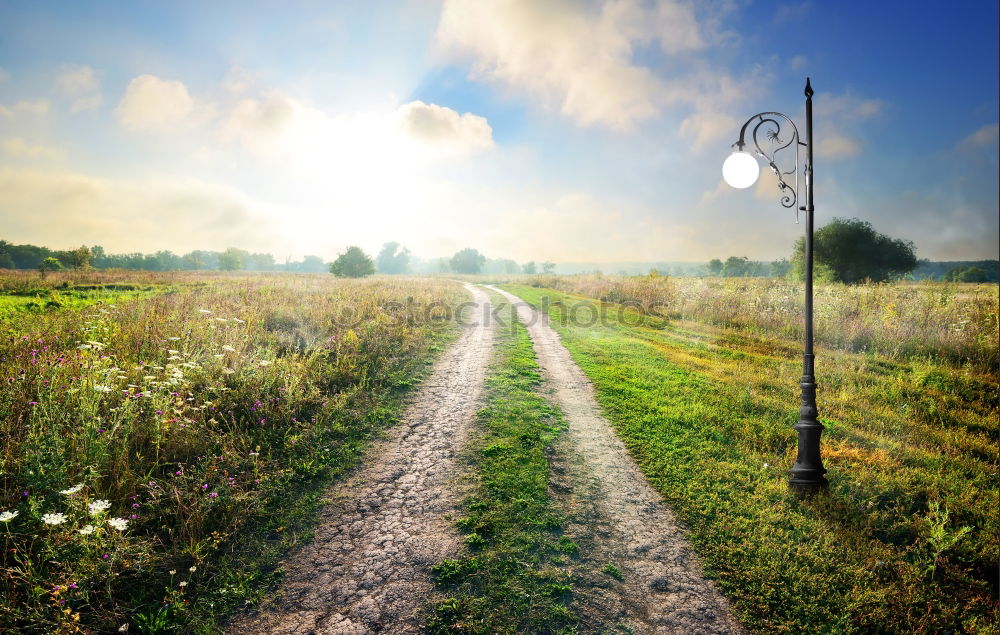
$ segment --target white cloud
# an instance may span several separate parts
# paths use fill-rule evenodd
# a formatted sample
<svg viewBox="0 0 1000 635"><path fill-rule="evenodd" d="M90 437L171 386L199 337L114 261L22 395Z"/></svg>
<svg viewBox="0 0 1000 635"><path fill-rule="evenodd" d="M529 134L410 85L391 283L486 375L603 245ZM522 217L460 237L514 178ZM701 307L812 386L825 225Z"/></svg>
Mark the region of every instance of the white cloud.
<svg viewBox="0 0 1000 635"><path fill-rule="evenodd" d="M886 104L883 100L863 97L849 91L839 95L820 93L814 96L815 139L814 152L818 157L837 160L856 157L864 150L864 144L857 131L865 121L877 117L885 111Z"/></svg>
<svg viewBox="0 0 1000 635"><path fill-rule="evenodd" d="M71 112L76 112L98 108L104 99L101 93L100 78L98 72L89 66L66 66L56 80L56 85L59 93L72 100L70 108Z"/></svg>
<svg viewBox="0 0 1000 635"><path fill-rule="evenodd" d="M143 74L131 80L121 101L115 111L120 122L127 128L137 130L164 130L186 123L195 110L195 102L182 82L163 80L153 75Z"/></svg>
<svg viewBox="0 0 1000 635"><path fill-rule="evenodd" d="M590 11L586 5L568 0L541 2L526 0L484 2L480 0L446 0L437 31L437 45L446 56L473 60L473 77L499 83L532 96L549 109L555 110L585 126L599 124L626 130L636 122L656 116L663 105L692 99L685 86L665 82L632 59L635 47L658 43L663 54L678 55L703 49L707 40L689 4L665 0L650 6L631 0L614 0L603 4L598 12Z"/></svg>
<svg viewBox="0 0 1000 635"><path fill-rule="evenodd" d="M693 148L697 151L704 150L729 135L735 140L738 135L739 122L731 116L715 112L695 112L681 122L680 133L692 139Z"/></svg>
<svg viewBox="0 0 1000 635"><path fill-rule="evenodd" d="M222 83L224 89L232 93L243 93L254 87L257 81L256 74L243 67L236 65L232 65Z"/></svg>
<svg viewBox="0 0 1000 635"><path fill-rule="evenodd" d="M994 150L1000 142L1000 124L994 123L985 125L963 139L959 144L959 148L963 150L969 150L980 147L992 147Z"/></svg>
<svg viewBox="0 0 1000 635"><path fill-rule="evenodd" d="M65 156L65 151L61 149L48 147L41 145L32 145L26 142L23 138L17 137L0 140L0 148L7 154L15 158L28 159L39 159L57 161L62 160Z"/></svg>
<svg viewBox="0 0 1000 635"><path fill-rule="evenodd" d="M23 100L18 102L11 106L6 106L0 105L0 116L7 117L13 117L19 114L40 115L46 115L49 110L49 102L44 99L38 99L36 100Z"/></svg>
<svg viewBox="0 0 1000 635"><path fill-rule="evenodd" d="M485 118L468 112L460 115L455 110L434 104L428 104L418 100L402 105L397 111L399 125L405 133L420 142L425 143L461 154L494 148L494 144L491 127Z"/></svg>
<svg viewBox="0 0 1000 635"><path fill-rule="evenodd" d="M800 71L804 69L808 66L808 61L806 57L802 55L793 56L789 62L789 68L794 71Z"/></svg>
<svg viewBox="0 0 1000 635"><path fill-rule="evenodd" d="M8 240L47 244L54 247L99 243L111 252L152 251L167 249L182 251L199 248L223 248L228 244L266 252L277 245L278 228L267 218L278 216L231 188L191 179L160 179L136 181L96 178L73 172L0 168L0 213L5 219L5 230Z"/></svg>

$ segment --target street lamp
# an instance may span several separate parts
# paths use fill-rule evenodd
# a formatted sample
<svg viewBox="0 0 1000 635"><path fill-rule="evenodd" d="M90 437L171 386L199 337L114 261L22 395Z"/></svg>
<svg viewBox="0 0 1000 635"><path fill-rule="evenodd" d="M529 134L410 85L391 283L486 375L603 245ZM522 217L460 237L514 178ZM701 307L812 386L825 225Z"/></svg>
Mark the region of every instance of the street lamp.
<svg viewBox="0 0 1000 635"><path fill-rule="evenodd" d="M814 222L813 188L812 99L814 92L807 77L805 88L806 141L801 143L795 123L786 115L775 112L765 112L752 116L742 127L738 141L733 145L736 149L726 160L723 166L723 176L730 185L739 189L750 187L758 179L759 167L753 153L743 151L748 142L746 134L752 123L751 136L755 154L765 161L777 178L783 207L792 208L799 204L799 146L805 147L804 181L806 204L796 208L806 214L804 255L805 263L805 319L803 373L800 383L801 393L800 419L794 427L798 434L798 449L796 462L791 469L790 484L795 489L809 489L825 487L827 483L820 453L820 438L824 428L817 418L813 344L813 244ZM782 155L781 159L793 161L791 169L786 171L776 164L776 155L788 149L793 151ZM784 178L794 174L794 186L787 183ZM791 129L787 132L782 131L783 121Z"/></svg>

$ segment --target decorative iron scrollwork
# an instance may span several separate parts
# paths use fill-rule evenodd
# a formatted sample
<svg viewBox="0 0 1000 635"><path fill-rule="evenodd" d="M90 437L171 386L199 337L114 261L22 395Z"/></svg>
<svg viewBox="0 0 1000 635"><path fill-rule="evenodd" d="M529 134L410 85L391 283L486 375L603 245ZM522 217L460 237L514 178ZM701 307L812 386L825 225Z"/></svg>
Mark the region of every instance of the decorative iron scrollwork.
<svg viewBox="0 0 1000 635"><path fill-rule="evenodd" d="M739 140L735 145L742 151L746 143L746 131L750 125L754 123L751 134L756 154L761 157L776 176L781 194L780 202L783 207L796 209L799 193L799 134L794 122L786 115L776 112L764 112L752 116L742 127ZM786 171L779 168L778 161L786 159L787 153L778 157L779 153L789 148L794 148L792 168ZM786 140L783 140L782 120L792 129ZM794 175L794 187L785 181L785 177Z"/></svg>

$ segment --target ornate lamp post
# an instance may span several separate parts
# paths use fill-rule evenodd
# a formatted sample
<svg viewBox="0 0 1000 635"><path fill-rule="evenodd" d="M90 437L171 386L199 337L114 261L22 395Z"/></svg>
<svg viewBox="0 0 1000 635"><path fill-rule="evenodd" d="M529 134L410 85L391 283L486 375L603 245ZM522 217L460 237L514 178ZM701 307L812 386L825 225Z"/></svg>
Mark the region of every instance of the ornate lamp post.
<svg viewBox="0 0 1000 635"><path fill-rule="evenodd" d="M797 127L788 116L775 112L765 112L754 115L743 125L738 141L733 145L736 149L726 160L723 166L723 176L731 186L741 189L749 187L755 183L759 175L759 168L755 154L764 160L777 177L781 196L780 202L783 207L804 210L806 217L804 255L805 261L805 318L803 372L800 382L801 394L800 419L794 427L798 434L798 450L796 462L791 469L790 485L798 489L825 487L827 483L820 453L820 439L824 426L817 420L816 383L814 372L813 329L813 244L814 222L813 186L812 99L814 92L807 77L805 89L806 141L801 143ZM806 204L799 207L799 146L805 147L804 181ZM792 162L791 169L785 171L776 164L776 154L788 149L792 151L781 156L781 160ZM754 154L744 151L747 141L746 134L752 123L751 138L754 148ZM784 179L794 174L794 186L789 184ZM781 131L784 123L791 129L786 132Z"/></svg>

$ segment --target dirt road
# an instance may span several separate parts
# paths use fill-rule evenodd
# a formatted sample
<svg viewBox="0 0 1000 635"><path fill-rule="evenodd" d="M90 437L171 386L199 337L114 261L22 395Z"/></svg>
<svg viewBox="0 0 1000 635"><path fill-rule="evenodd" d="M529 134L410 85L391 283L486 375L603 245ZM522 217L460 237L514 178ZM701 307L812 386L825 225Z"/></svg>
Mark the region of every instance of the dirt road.
<svg viewBox="0 0 1000 635"><path fill-rule="evenodd" d="M460 470L457 458L477 411L494 338L494 326L488 318L489 298L481 288L466 285L476 305L465 312L470 324L436 364L431 375L416 394L393 438L374 447L367 464L334 490L313 541L296 552L284 564L287 574L277 601L233 623L229 633L419 633L423 622L422 611L432 588L430 567L463 548L449 516L461 501L455 486ZM582 632L680 633L739 633L726 601L704 574L669 511L653 491L599 410L590 381L573 361L554 330L529 306L511 294L494 289L516 306L520 320L527 324L550 398L563 411L569 428L559 440L553 460L553 494L568 516L566 533L581 546L581 559L573 568L580 582L574 607L582 614ZM609 562L623 573L620 583L600 571Z"/></svg>
<svg viewBox="0 0 1000 635"><path fill-rule="evenodd" d="M310 633L398 633L419 632L423 621L421 610L431 589L430 567L457 550L462 542L447 514L453 512L460 499L453 486L457 472L456 455L475 416L493 343L493 325L483 317L489 301L483 290L466 285L476 305L464 311L468 322L457 341L443 354L407 409L394 438L373 448L369 463L335 489L313 541L294 554L285 562L286 575L278 602L236 622L229 633L305 634Z"/></svg>
<svg viewBox="0 0 1000 635"><path fill-rule="evenodd" d="M552 400L563 412L569 427L557 446L554 489L569 515L568 535L580 545L583 557L590 562L590 584L577 600L585 622L600 629L616 623L639 633L729 633L740 632L725 600L712 582L704 577L697 556L692 552L671 513L645 479L598 408L591 383L571 357L543 315L513 295L494 288L516 307L520 320L527 325ZM622 583L612 583L607 576L593 575L605 564L612 563L624 574Z"/></svg>

